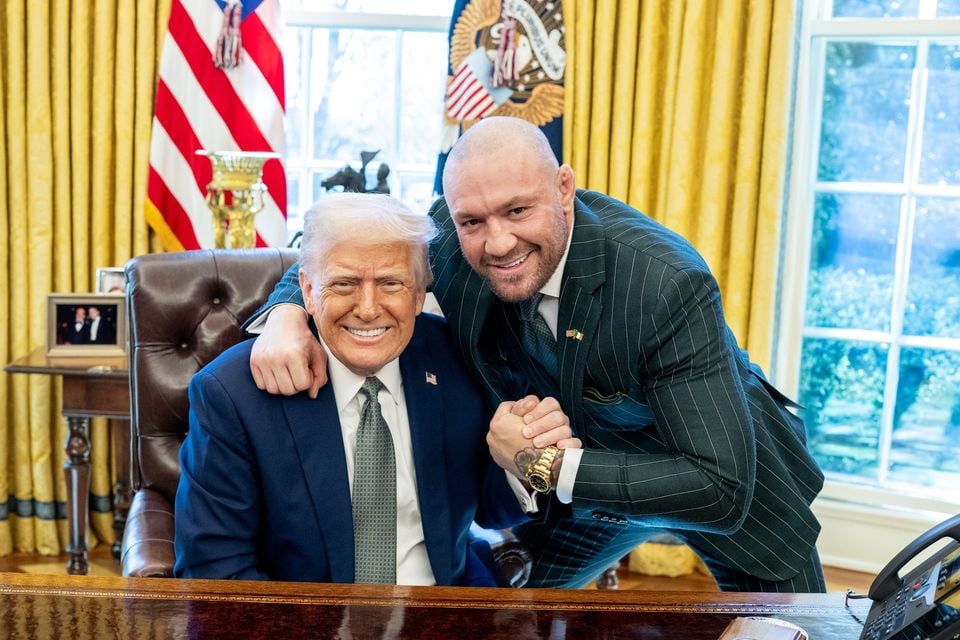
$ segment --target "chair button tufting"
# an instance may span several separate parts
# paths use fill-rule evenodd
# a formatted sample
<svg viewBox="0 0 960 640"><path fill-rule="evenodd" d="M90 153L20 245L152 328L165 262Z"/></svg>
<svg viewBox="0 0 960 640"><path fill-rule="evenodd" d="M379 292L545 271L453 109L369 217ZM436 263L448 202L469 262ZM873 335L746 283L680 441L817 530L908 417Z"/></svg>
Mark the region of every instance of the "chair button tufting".
<svg viewBox="0 0 960 640"><path fill-rule="evenodd" d="M220 303L220 298L216 297L212 299L212 303L215 305L221 304Z"/></svg>
<svg viewBox="0 0 960 640"><path fill-rule="evenodd" d="M181 343L180 347L182 350L186 350L188 348L188 344L185 342L183 343Z"/></svg>

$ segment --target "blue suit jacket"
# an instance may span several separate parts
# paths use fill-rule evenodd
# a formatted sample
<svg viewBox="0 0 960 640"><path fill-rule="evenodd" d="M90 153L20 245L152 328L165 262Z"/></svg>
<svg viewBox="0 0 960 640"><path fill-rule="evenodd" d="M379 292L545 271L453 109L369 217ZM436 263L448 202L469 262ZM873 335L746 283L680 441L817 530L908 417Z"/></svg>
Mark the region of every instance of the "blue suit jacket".
<svg viewBox="0 0 960 640"><path fill-rule="evenodd" d="M257 579L335 582L354 582L354 548L351 503L340 425L332 387L326 384L315 401L302 394L286 398L257 390L249 369L250 340L230 348L196 375L190 385L190 431L180 451L181 478L176 499L175 574L179 577ZM463 369L443 320L423 313L417 319L414 336L399 359L409 420L424 538L437 585L494 584L489 572L468 546L468 529L475 516L481 526L506 527L525 518L500 469L491 461L485 441L489 415L478 392ZM436 376L436 384L427 383L427 372Z"/></svg>

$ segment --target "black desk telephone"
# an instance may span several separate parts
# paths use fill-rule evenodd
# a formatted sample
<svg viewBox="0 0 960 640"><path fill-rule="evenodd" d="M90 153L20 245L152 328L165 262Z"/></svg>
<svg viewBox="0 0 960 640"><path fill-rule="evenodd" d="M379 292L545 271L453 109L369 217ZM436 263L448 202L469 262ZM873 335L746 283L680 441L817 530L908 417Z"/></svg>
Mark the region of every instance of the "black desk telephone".
<svg viewBox="0 0 960 640"><path fill-rule="evenodd" d="M960 514L932 528L907 546L879 573L870 588L868 595L874 602L869 612L860 640L960 640ZM943 550L924 562L902 578L898 575L900 570L920 552L947 536L954 539Z"/></svg>

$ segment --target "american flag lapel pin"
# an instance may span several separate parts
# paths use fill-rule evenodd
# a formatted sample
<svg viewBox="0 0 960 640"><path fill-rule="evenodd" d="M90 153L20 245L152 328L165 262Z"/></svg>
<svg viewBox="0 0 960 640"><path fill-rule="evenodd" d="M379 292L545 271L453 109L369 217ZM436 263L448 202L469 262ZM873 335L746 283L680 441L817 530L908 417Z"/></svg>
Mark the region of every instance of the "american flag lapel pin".
<svg viewBox="0 0 960 640"><path fill-rule="evenodd" d="M425 379L426 383L437 387L437 378L435 374L431 372L427 371L425 374Z"/></svg>
<svg viewBox="0 0 960 640"><path fill-rule="evenodd" d="M567 338L573 338L581 342L584 336L584 335L581 331L577 329L573 328L566 330L565 334Z"/></svg>

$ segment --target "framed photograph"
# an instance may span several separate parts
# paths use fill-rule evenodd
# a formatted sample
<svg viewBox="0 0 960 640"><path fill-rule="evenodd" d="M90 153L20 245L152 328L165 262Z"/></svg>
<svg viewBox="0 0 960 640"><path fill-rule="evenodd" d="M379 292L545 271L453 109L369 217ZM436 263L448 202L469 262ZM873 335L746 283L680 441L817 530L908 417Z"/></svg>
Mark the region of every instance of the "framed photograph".
<svg viewBox="0 0 960 640"><path fill-rule="evenodd" d="M47 355L52 357L71 356L123 356L126 351L126 317L125 296L117 294L55 294L48 294L48 322Z"/></svg>
<svg viewBox="0 0 960 640"><path fill-rule="evenodd" d="M97 269L97 292L103 294L125 294L125 276L123 267L102 267Z"/></svg>

